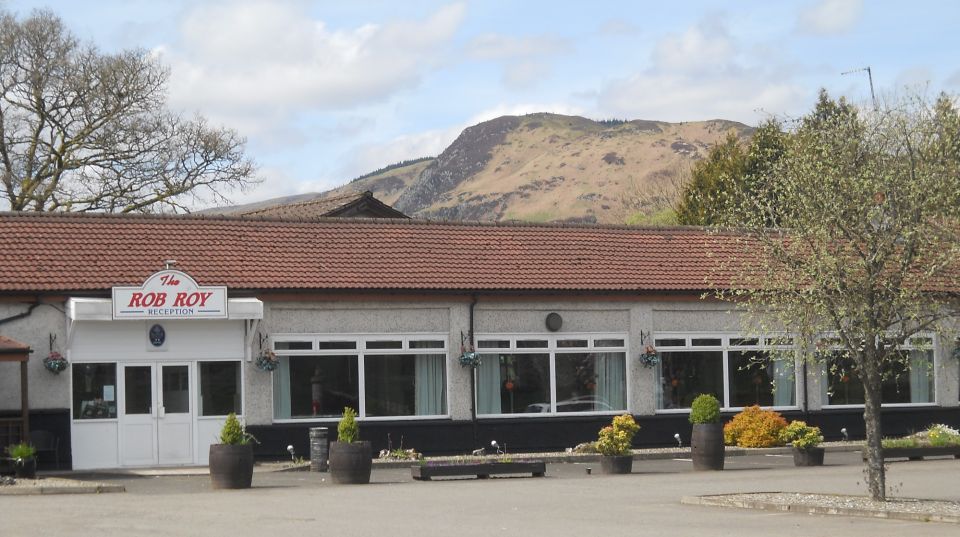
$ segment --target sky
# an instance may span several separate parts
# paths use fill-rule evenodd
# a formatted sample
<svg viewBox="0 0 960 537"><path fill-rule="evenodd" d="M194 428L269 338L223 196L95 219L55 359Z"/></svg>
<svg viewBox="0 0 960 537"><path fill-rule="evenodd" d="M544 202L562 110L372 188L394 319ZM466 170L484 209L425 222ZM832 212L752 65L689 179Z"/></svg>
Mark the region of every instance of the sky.
<svg viewBox="0 0 960 537"><path fill-rule="evenodd" d="M501 115L549 112L606 118L682 121L729 119L753 125L768 117L797 117L812 107L820 87L858 103L870 103L870 85L864 67L870 66L878 98L908 91L960 93L960 65L957 61L960 3L951 0L879 1L843 0L776 1L699 1L671 2L592 0L363 1L251 0L0 0L0 7L22 16L37 8L48 8L58 14L79 38L109 53L138 47L158 56L170 70L168 106L187 115L199 114L248 138L247 152L259 164L259 187L229 196L238 203L330 189L370 171L403 160L439 154L466 127Z"/></svg>

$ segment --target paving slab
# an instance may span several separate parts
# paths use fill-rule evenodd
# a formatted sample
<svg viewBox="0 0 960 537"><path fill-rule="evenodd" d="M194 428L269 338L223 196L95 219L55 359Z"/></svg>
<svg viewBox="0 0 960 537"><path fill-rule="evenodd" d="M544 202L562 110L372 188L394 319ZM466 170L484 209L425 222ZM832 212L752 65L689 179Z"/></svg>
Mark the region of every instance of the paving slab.
<svg viewBox="0 0 960 537"><path fill-rule="evenodd" d="M144 536L214 536L313 535L414 537L515 535L554 537L579 537L599 535L664 536L809 537L819 535L909 535L913 537L957 537L956 524L705 507L680 503L682 497L756 492L762 490L857 495L865 493L859 453L829 453L822 468L796 468L787 454L746 455L728 458L726 469L720 472L694 472L689 461L670 459L635 461L632 475L601 475L595 462L548 464L545 478L513 477L416 482L406 468L377 468L369 485L333 485L323 472L266 472L255 475L252 490L212 491L206 476L89 476L105 482L125 485L127 494L61 496L56 498L25 496L0 498L0 533L3 537ZM953 478L960 470L960 461L945 459L889 464L888 480L898 497L960 502L960 487Z"/></svg>

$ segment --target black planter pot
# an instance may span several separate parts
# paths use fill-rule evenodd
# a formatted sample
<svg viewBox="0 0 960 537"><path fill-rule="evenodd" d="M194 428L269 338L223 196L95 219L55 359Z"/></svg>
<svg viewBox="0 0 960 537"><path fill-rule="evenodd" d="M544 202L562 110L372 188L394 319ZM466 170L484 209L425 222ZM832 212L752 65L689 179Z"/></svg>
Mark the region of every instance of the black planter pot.
<svg viewBox="0 0 960 537"><path fill-rule="evenodd" d="M35 479L36 475L37 459L33 457L24 459L20 462L14 462L14 474L16 478L25 479Z"/></svg>
<svg viewBox="0 0 960 537"><path fill-rule="evenodd" d="M630 474L632 471L632 467L633 459L632 455L622 455L620 456L601 456L601 469L604 474Z"/></svg>
<svg viewBox="0 0 960 537"><path fill-rule="evenodd" d="M333 482L339 484L364 484L369 483L372 469L372 449L369 440L351 443L333 442L329 444L329 472Z"/></svg>
<svg viewBox="0 0 960 537"><path fill-rule="evenodd" d="M724 466L725 450L723 439L723 428L721 423L709 423L707 424L693 424L691 439L691 453L694 469L699 471L716 470L722 470Z"/></svg>
<svg viewBox="0 0 960 537"><path fill-rule="evenodd" d="M793 458L795 466L799 467L804 466L823 466L825 449L821 447L813 447L805 449L795 448L793 450Z"/></svg>
<svg viewBox="0 0 960 537"><path fill-rule="evenodd" d="M209 452L209 465L212 487L216 489L238 489L251 488L254 462L252 444L238 445L211 444Z"/></svg>

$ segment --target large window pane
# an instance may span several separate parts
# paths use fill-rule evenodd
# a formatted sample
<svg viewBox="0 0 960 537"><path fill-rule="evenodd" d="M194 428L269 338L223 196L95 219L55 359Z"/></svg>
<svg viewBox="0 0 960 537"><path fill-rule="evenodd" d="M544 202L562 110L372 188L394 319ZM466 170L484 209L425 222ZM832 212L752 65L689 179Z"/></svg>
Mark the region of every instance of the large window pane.
<svg viewBox="0 0 960 537"><path fill-rule="evenodd" d="M477 393L479 414L501 414L550 412L550 354L483 354L478 372L478 382Z"/></svg>
<svg viewBox="0 0 960 537"><path fill-rule="evenodd" d="M881 391L881 400L883 404L924 403L934 402L933 350L928 350L903 351L899 358L889 361L883 365ZM830 356L827 363L828 375L828 404L833 405L861 405L865 402L864 389L853 360L843 352L837 351Z"/></svg>
<svg viewBox="0 0 960 537"><path fill-rule="evenodd" d="M238 414L242 413L240 370L240 362L235 361L199 362L200 401L200 416L224 416L232 412Z"/></svg>
<svg viewBox="0 0 960 537"><path fill-rule="evenodd" d="M274 400L275 416L280 419L292 418L339 417L346 405L358 410L359 395L358 360L356 355L340 355L338 356L295 356L281 357L279 367L274 373Z"/></svg>
<svg viewBox="0 0 960 537"><path fill-rule="evenodd" d="M366 355L364 359L365 382L366 416L388 416L441 415L445 413L444 380L445 355Z"/></svg>
<svg viewBox="0 0 960 537"><path fill-rule="evenodd" d="M556 358L556 376L557 412L579 412L624 410L626 406L625 353L557 353Z"/></svg>
<svg viewBox="0 0 960 537"><path fill-rule="evenodd" d="M723 351L695 351L693 352L661 352L660 379L661 387L658 407L662 409L689 408L694 398L701 393L711 393L722 402L724 398L723 379Z"/></svg>
<svg viewBox="0 0 960 537"><path fill-rule="evenodd" d="M754 405L767 406L795 406L795 396L793 366L789 353L776 353L772 355L763 351L729 351L730 407L742 407Z"/></svg>
<svg viewBox="0 0 960 537"><path fill-rule="evenodd" d="M83 364L74 364L72 368L73 396L73 419L108 419L117 417L116 396L116 364L110 363L85 363Z"/></svg>

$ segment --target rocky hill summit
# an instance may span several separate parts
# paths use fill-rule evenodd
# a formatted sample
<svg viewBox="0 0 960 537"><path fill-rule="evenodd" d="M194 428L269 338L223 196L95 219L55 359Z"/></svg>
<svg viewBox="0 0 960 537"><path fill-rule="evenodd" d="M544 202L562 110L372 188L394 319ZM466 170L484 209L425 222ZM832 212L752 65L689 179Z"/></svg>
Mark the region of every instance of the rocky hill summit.
<svg viewBox="0 0 960 537"><path fill-rule="evenodd" d="M316 196L333 196L370 190L378 199L413 217L445 220L621 223L642 220L661 208L663 199L675 193L691 164L706 155L710 147L731 132L747 138L754 130L745 124L724 120L675 123L642 120L626 121L617 120L597 121L577 116L539 113L522 116L504 116L469 127L436 158L420 159L388 167Z"/></svg>

